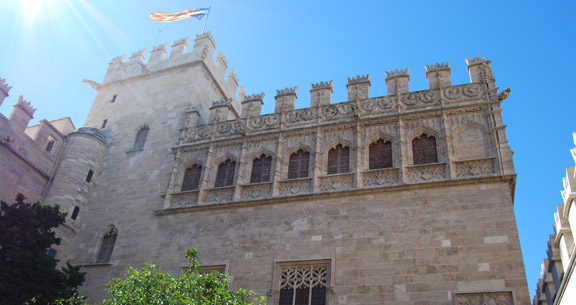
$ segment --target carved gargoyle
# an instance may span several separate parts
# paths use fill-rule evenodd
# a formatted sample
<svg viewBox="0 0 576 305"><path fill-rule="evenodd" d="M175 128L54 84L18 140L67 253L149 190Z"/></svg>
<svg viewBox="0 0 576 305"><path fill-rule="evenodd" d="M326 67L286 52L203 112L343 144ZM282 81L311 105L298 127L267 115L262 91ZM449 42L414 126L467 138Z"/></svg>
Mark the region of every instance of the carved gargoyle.
<svg viewBox="0 0 576 305"><path fill-rule="evenodd" d="M83 79L82 82L86 83L92 87L94 89L98 90L100 88L101 84L91 80L85 79Z"/></svg>
<svg viewBox="0 0 576 305"><path fill-rule="evenodd" d="M500 101L503 101L509 97L511 90L510 86L509 88L504 89L498 96L498 100Z"/></svg>

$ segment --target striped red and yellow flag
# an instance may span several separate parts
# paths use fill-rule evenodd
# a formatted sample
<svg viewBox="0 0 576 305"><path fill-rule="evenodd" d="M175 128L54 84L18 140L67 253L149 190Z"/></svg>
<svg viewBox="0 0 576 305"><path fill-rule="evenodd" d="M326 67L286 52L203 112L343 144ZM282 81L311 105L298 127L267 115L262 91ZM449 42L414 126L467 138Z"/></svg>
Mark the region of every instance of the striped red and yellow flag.
<svg viewBox="0 0 576 305"><path fill-rule="evenodd" d="M207 14L209 9L203 8L198 9L191 9L178 13L164 13L160 12L156 13L150 13L149 19L159 22L169 22L188 18L195 17L200 19Z"/></svg>

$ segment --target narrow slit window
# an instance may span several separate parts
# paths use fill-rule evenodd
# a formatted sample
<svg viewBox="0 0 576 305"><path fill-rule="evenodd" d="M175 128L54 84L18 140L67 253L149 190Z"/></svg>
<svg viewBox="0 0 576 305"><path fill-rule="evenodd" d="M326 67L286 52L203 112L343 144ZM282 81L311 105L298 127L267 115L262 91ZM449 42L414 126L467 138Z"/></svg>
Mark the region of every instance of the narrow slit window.
<svg viewBox="0 0 576 305"><path fill-rule="evenodd" d="M115 96L114 94L110 102L113 103L115 103L117 98L117 97L116 93Z"/></svg>
<svg viewBox="0 0 576 305"><path fill-rule="evenodd" d="M71 216L72 221L73 220L76 220L78 216L80 210L79 207L75 207Z"/></svg>
<svg viewBox="0 0 576 305"><path fill-rule="evenodd" d="M53 149L56 141L53 139L49 139L46 146L45 150L48 152L51 152Z"/></svg>
<svg viewBox="0 0 576 305"><path fill-rule="evenodd" d="M94 172L91 170L89 170L89 171L86 178L86 182L90 183L93 177Z"/></svg>
<svg viewBox="0 0 576 305"><path fill-rule="evenodd" d="M108 121L109 120L105 119L102 124L101 129L104 129L106 126Z"/></svg>

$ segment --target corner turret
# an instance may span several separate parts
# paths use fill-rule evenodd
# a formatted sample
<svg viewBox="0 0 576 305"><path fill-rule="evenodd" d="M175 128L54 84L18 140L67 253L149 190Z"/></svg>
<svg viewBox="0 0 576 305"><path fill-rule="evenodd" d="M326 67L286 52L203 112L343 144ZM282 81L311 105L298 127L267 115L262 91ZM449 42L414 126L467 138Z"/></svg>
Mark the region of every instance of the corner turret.
<svg viewBox="0 0 576 305"><path fill-rule="evenodd" d="M10 120L15 131L24 132L30 121L33 117L33 113L37 110L32 107L30 102L25 101L21 95L18 101L14 108L14 109L10 117Z"/></svg>
<svg viewBox="0 0 576 305"><path fill-rule="evenodd" d="M193 56L205 59L207 58L212 59L216 45L215 40L209 32L207 33L198 35L194 41L194 46L192 52Z"/></svg>
<svg viewBox="0 0 576 305"><path fill-rule="evenodd" d="M5 79L0 78L0 106L1 106L5 98L9 96L9 92L12 87L7 84Z"/></svg>

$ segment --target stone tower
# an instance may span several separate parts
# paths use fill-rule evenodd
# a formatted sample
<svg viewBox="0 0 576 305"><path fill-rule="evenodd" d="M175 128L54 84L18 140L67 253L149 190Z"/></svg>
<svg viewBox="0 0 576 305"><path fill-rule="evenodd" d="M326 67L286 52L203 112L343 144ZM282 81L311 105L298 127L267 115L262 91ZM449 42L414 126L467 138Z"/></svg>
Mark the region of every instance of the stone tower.
<svg viewBox="0 0 576 305"><path fill-rule="evenodd" d="M510 90L498 94L490 61L479 57L467 60L471 83L451 85L449 62L426 66L429 90L409 91L409 68L386 73L388 96L370 97L370 74L347 79L348 101L332 103L333 81L312 84L310 108L295 109L298 87L277 90L273 114L260 114L264 94L247 94L242 90L236 98L238 80L220 51L214 63L215 40L208 34L196 37L191 53L187 51L189 39L177 40L165 59L167 44L154 47L148 62L144 63L146 50L135 52L127 62L123 56L112 60L102 83L87 81L98 93L84 128L94 132L86 138L95 149L95 165L79 164L79 173L94 168L93 182L82 212L82 225L67 257L74 263L84 265L88 275L82 291L93 301L105 297L102 290L109 279L123 276L125 266L153 262L176 275L188 264L182 253L192 245L199 250L202 268L228 271L234 286L253 290L268 296L268 304L439 304L528 304L529 299L513 209L515 174L500 107Z"/></svg>

